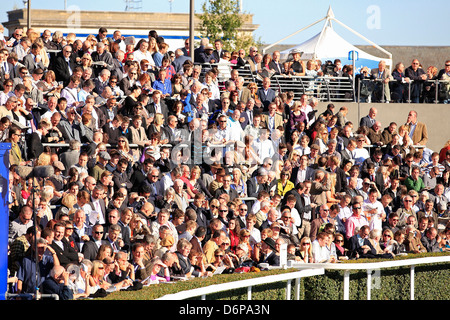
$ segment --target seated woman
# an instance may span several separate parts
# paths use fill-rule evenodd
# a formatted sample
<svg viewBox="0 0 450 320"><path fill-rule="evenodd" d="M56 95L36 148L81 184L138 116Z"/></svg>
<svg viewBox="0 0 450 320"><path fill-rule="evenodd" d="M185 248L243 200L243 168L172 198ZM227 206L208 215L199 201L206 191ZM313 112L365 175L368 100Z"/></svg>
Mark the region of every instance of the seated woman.
<svg viewBox="0 0 450 320"><path fill-rule="evenodd" d="M213 262L206 267L206 271L213 271L213 272L217 270L217 268L222 268L222 267L226 268L221 272L224 273L232 273L234 270L234 265L229 255L225 253L224 249L219 248L214 251L214 258Z"/></svg>

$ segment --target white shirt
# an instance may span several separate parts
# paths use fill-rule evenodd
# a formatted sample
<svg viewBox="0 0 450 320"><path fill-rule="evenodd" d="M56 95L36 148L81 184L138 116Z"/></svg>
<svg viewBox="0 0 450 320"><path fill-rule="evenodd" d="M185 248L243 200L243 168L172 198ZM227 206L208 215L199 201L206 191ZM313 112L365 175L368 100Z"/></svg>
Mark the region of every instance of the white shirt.
<svg viewBox="0 0 450 320"><path fill-rule="evenodd" d="M368 158L370 157L370 155L367 149L363 148L357 149L356 147L352 154L353 158L354 160L355 158L355 164L360 165Z"/></svg>
<svg viewBox="0 0 450 320"><path fill-rule="evenodd" d="M343 208L339 205L340 211L338 215L339 219L348 219L352 214L352 210L347 206Z"/></svg>
<svg viewBox="0 0 450 320"><path fill-rule="evenodd" d="M296 184L301 183L299 182L304 182L306 179L306 172L307 168L303 169L302 170L299 166L297 177L296 180Z"/></svg>
<svg viewBox="0 0 450 320"><path fill-rule="evenodd" d="M362 205L362 210L363 212L368 211L375 209L377 210L377 213L372 215L367 215L366 213L366 217L370 217L369 224L370 230L376 229L381 230L382 230L382 217L381 217L384 211L383 205L379 201L375 201L375 203L371 203L369 199L365 199Z"/></svg>
<svg viewBox="0 0 450 320"><path fill-rule="evenodd" d="M317 239L312 242L312 248L313 258L315 263L319 263L328 261L330 257L330 252L325 244L322 248L320 245Z"/></svg>
<svg viewBox="0 0 450 320"><path fill-rule="evenodd" d="M138 61L139 62L144 59L148 60L150 65L153 66L155 66L155 63L153 59L151 54L148 51L146 52L145 53L139 50L137 50L133 52L134 57L134 61Z"/></svg>
<svg viewBox="0 0 450 320"><path fill-rule="evenodd" d="M275 152L272 141L268 139L267 139L263 141L258 138L253 144L253 147L256 152L261 160L263 160L267 157L268 157L272 158L275 153Z"/></svg>

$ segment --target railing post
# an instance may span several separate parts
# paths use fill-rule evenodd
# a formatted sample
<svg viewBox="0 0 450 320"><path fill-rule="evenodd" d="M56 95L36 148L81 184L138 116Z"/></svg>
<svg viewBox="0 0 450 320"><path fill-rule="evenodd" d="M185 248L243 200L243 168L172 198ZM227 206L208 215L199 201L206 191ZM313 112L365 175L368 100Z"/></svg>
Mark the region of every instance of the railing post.
<svg viewBox="0 0 450 320"><path fill-rule="evenodd" d="M439 85L439 79L436 79L435 82L436 83L435 90L435 104L439 103L438 102Z"/></svg>
<svg viewBox="0 0 450 320"><path fill-rule="evenodd" d="M410 288L410 300L414 300L415 299L414 295L415 289L415 267L413 264L410 269Z"/></svg>
<svg viewBox="0 0 450 320"><path fill-rule="evenodd" d="M247 289L247 300L252 300L252 286L248 286Z"/></svg>
<svg viewBox="0 0 450 320"><path fill-rule="evenodd" d="M411 79L408 83L408 98L407 102L410 103L411 103L411 84L412 80Z"/></svg>
<svg viewBox="0 0 450 320"><path fill-rule="evenodd" d="M383 80L381 80L382 92L381 103L385 103L386 99L385 101L385 84Z"/></svg>
<svg viewBox="0 0 450 320"><path fill-rule="evenodd" d="M301 278L297 278L295 284L295 298L296 300L300 300L300 284Z"/></svg>
<svg viewBox="0 0 450 320"><path fill-rule="evenodd" d="M371 269L367 269L367 300L371 300L371 292L372 276L371 278L372 271Z"/></svg>
<svg viewBox="0 0 450 320"><path fill-rule="evenodd" d="M349 300L349 286L350 270L345 270L344 275L344 300Z"/></svg>
<svg viewBox="0 0 450 320"><path fill-rule="evenodd" d="M286 300L291 300L291 280L289 280L287 281L286 292Z"/></svg>

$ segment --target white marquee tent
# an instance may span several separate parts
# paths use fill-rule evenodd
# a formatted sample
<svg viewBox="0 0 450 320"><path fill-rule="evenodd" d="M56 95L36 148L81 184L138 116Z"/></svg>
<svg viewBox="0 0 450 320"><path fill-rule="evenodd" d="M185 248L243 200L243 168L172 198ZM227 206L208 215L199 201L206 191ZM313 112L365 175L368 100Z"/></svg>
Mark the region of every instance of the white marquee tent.
<svg viewBox="0 0 450 320"><path fill-rule="evenodd" d="M359 73L359 71L364 65L370 69L378 67L379 61L384 60L388 66L392 66L392 54L387 51L376 44L365 38L355 31L351 29L335 18L330 6L327 16L306 27L299 30L293 34L265 48L264 52L269 48L302 31L324 20L326 20L321 32L302 43L294 47L281 52L281 59L287 59L292 51L298 51L303 52L301 59L304 60L315 59L319 59L323 62L330 60L340 59L343 65L354 63L349 57L349 52L356 51L357 62L355 60L355 73ZM367 53L356 47L337 34L333 28L331 22L336 22L371 44L384 53L388 58L378 57Z"/></svg>

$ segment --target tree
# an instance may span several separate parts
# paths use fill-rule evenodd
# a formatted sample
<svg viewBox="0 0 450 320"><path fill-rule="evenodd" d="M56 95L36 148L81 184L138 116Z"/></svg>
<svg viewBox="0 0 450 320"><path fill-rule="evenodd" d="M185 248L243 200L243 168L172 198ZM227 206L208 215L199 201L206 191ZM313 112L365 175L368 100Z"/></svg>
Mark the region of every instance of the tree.
<svg viewBox="0 0 450 320"><path fill-rule="evenodd" d="M257 45L253 37L250 33L242 31L242 26L244 25L246 18L246 14L239 12L238 0L205 0L202 6L203 13L198 15L198 16L201 21L200 27L202 36L210 39L213 41L216 39L221 39L224 43L224 48L230 51L242 49L247 49L251 46Z"/></svg>

